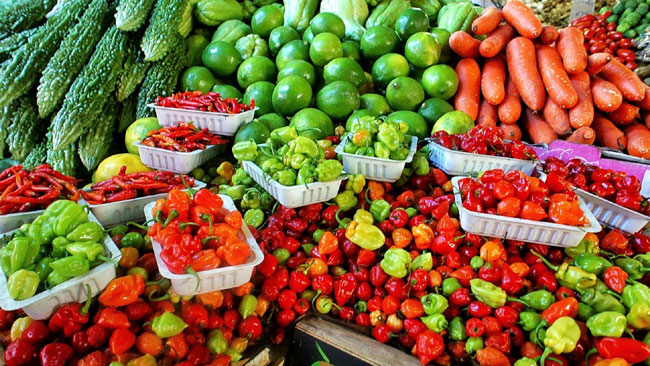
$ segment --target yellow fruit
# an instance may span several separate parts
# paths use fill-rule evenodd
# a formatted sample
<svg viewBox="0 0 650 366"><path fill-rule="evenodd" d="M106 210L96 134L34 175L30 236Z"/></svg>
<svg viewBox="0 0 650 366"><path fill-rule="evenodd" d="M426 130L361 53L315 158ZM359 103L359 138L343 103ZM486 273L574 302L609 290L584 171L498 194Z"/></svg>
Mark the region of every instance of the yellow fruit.
<svg viewBox="0 0 650 366"><path fill-rule="evenodd" d="M153 171L142 163L138 155L126 153L121 153L110 156L103 160L99 165L92 178L92 182L98 182L106 180L118 174L122 166L127 166L126 173L143 172Z"/></svg>

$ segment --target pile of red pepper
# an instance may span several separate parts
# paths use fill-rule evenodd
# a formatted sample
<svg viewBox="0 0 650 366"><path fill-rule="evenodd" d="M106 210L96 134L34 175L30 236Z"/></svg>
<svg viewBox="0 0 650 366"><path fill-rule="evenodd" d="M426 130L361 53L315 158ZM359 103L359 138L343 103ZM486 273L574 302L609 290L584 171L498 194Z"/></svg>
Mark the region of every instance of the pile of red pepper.
<svg viewBox="0 0 650 366"><path fill-rule="evenodd" d="M189 187L194 187L194 178L189 177L184 175L180 176L170 172L155 171L149 172L139 172L126 174L126 166L123 166L118 175L104 181L92 184L90 191L80 191L81 196L90 204L96 205L106 203L122 201L139 197L170 192L172 189L185 187L186 183Z"/></svg>
<svg viewBox="0 0 650 366"><path fill-rule="evenodd" d="M159 148L172 151L183 152L189 152L206 149L210 145L226 145L228 141L220 138L219 136L209 132L207 128L200 130L195 126L190 123L180 122L179 124L171 127L165 127L158 130L150 131L147 136L142 142L143 145Z"/></svg>
<svg viewBox="0 0 650 366"><path fill-rule="evenodd" d="M442 130L435 132L432 136L432 140L436 143L449 149L485 155L513 158L523 160L538 160L537 154L533 148L525 144L520 140L506 140L505 132L496 126L488 126L477 126L464 134L449 135L446 131Z"/></svg>
<svg viewBox="0 0 650 366"><path fill-rule="evenodd" d="M209 92L204 94L200 91L188 91L177 93L167 97L157 97L156 101L156 105L163 107L174 108L231 114L236 114L251 110L255 108L255 101L251 99L250 104L240 103L236 98L221 98L220 94L215 92Z"/></svg>
<svg viewBox="0 0 650 366"><path fill-rule="evenodd" d="M616 30L617 24L613 22L607 23L606 19L612 15L612 11L608 11L602 14L587 14L577 18L571 22L570 26L580 29L583 33L585 50L590 54L604 52L612 55L627 67L633 70L637 68L637 64L635 61L635 53L632 49L632 39L624 37L623 33Z"/></svg>
<svg viewBox="0 0 650 366"><path fill-rule="evenodd" d="M49 165L45 164L36 167L31 170L26 170L20 165L13 166L6 169L0 173L0 214L6 214L32 211L46 208L50 204L59 199L67 199L75 201L79 200L80 196L80 192L76 187L78 180L54 170Z"/></svg>

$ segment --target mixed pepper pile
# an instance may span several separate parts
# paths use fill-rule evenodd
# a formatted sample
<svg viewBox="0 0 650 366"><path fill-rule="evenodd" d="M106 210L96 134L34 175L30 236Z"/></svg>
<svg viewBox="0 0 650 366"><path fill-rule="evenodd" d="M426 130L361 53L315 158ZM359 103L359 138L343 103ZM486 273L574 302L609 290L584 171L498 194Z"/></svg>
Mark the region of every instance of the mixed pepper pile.
<svg viewBox="0 0 650 366"><path fill-rule="evenodd" d="M396 122L388 120L376 118L372 116L364 116L352 120L347 124L345 133L343 134L344 152L357 155L375 157L383 159L400 160L405 160L409 152L411 144L411 138L405 135L408 130L408 126L403 122Z"/></svg>
<svg viewBox="0 0 650 366"><path fill-rule="evenodd" d="M449 135L446 131L442 130L436 132L432 134L432 141L446 148L454 150L486 155L513 158L523 160L538 160L537 154L531 146L524 144L520 139L510 140L506 140L505 132L496 126L489 125L476 127L464 134Z"/></svg>
<svg viewBox="0 0 650 366"><path fill-rule="evenodd" d="M221 94L214 92L209 92L204 94L200 91L188 91L177 93L167 97L157 97L155 102L157 106L209 112L214 112L228 114L236 114L255 109L255 102L252 98L249 104L241 103L235 98L221 98Z"/></svg>
<svg viewBox="0 0 650 366"><path fill-rule="evenodd" d="M207 128L201 130L192 124L181 121L178 125L170 127L164 127L158 130L154 130L150 131L145 139L141 143L147 146L154 147L177 152L190 152L198 150L203 150L212 145L224 145L228 143L228 140L221 139L219 136L209 132Z"/></svg>

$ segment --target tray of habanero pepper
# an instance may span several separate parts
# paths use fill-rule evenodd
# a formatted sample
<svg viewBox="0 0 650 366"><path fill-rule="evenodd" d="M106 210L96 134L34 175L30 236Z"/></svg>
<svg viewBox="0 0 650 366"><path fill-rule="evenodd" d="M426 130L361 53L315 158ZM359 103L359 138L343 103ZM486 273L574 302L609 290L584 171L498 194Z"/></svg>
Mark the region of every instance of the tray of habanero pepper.
<svg viewBox="0 0 650 366"><path fill-rule="evenodd" d="M80 192L82 197L88 204L92 212L105 227L110 227L132 221L142 221L144 217L143 208L149 203L165 197L172 188L190 188L197 189L205 187L205 183L184 175L176 175L170 172L153 171L149 172L139 172L126 174L126 167L122 167L119 174L107 180L95 183Z"/></svg>
<svg viewBox="0 0 650 366"><path fill-rule="evenodd" d="M51 203L62 198L76 201L80 200L80 192L76 187L78 180L73 177L67 176L53 169L46 163L35 167L31 170L25 169L20 165L9 167L0 173L0 232L7 232L15 229L39 216Z"/></svg>

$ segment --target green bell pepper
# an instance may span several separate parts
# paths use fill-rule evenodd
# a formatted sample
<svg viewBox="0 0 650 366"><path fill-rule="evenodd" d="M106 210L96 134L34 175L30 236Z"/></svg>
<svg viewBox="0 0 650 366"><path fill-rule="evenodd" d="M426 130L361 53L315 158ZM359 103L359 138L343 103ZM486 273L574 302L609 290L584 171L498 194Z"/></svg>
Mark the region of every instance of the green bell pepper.
<svg viewBox="0 0 650 366"><path fill-rule="evenodd" d="M627 308L631 308L637 303L641 302L650 303L650 288L643 284L638 282L634 282L625 286L622 293L622 300L624 304Z"/></svg>
<svg viewBox="0 0 650 366"><path fill-rule="evenodd" d="M632 306L627 316L627 323L636 329L646 330L650 328L650 304L643 302L639 302Z"/></svg>
<svg viewBox="0 0 650 366"><path fill-rule="evenodd" d="M620 338L623 334L626 328L627 324L625 315L617 312L606 311L606 312L599 313L592 316L587 320L586 325L592 335L597 337L599 336Z"/></svg>
<svg viewBox="0 0 650 366"><path fill-rule="evenodd" d="M334 199L334 201L341 211L348 211L357 206L358 200L353 191L345 190L337 195Z"/></svg>
<svg viewBox="0 0 650 366"><path fill-rule="evenodd" d="M537 328L540 323L542 319L541 315L535 312L531 311L524 311L519 314L519 323L524 331L531 331Z"/></svg>
<svg viewBox="0 0 650 366"><path fill-rule="evenodd" d="M104 249L103 245L90 241L85 241L81 242L75 242L67 245L66 248L67 252L74 256L78 256L85 257L89 261L95 261L98 257L102 257L104 253Z"/></svg>
<svg viewBox="0 0 650 366"><path fill-rule="evenodd" d="M104 236L104 231L102 227L98 223L94 222L88 222L80 225L67 235L66 234L66 239L72 242L84 241L99 242Z"/></svg>
<svg viewBox="0 0 650 366"><path fill-rule="evenodd" d="M289 149L290 153L302 154L308 158L315 158L318 154L319 148L315 141L307 137L302 136L298 136L293 140L289 142Z"/></svg>
<svg viewBox="0 0 650 366"><path fill-rule="evenodd" d="M244 215L244 222L248 225L253 227L257 229L257 228L261 226L264 220L264 213L261 209L257 208L253 209L248 209Z"/></svg>
<svg viewBox="0 0 650 366"><path fill-rule="evenodd" d="M84 257L80 256L70 256L55 261L50 263L50 267L56 272L62 275L70 277L74 277L82 275L86 273L90 270L90 263L88 259Z"/></svg>
<svg viewBox="0 0 650 366"><path fill-rule="evenodd" d="M429 329L437 333L439 333L446 329L448 325L448 322L443 314L433 314L429 315L419 318L427 327Z"/></svg>
<svg viewBox="0 0 650 366"><path fill-rule="evenodd" d="M64 237L56 237L52 242L52 256L55 258L61 258L65 256L67 251L66 250L67 245L71 242Z"/></svg>
<svg viewBox="0 0 650 366"><path fill-rule="evenodd" d="M592 288L580 292L582 302L590 306L598 313L607 311L611 311L618 312L622 314L626 314L625 308L619 301L617 298L609 294L598 291Z"/></svg>
<svg viewBox="0 0 650 366"><path fill-rule="evenodd" d="M228 343L227 339L223 335L220 329L216 329L211 331L208 335L207 340L207 346L211 354L219 355L223 353L228 347Z"/></svg>
<svg viewBox="0 0 650 366"><path fill-rule="evenodd" d="M388 150L393 151L397 150L400 146L400 143L403 139L395 125L388 123L382 123L379 127L377 135L377 138L379 142L383 143Z"/></svg>
<svg viewBox="0 0 650 366"><path fill-rule="evenodd" d="M374 200L371 204L369 210L373 217L376 222L380 222L385 220L389 216L391 205L386 200L381 199L379 200Z"/></svg>
<svg viewBox="0 0 650 366"><path fill-rule="evenodd" d="M85 211L83 207L78 204L73 202L62 210L60 214L53 218L53 223L54 233L58 236L66 236L74 230L78 226L89 221L87 212Z"/></svg>
<svg viewBox="0 0 650 366"><path fill-rule="evenodd" d="M646 272L650 272L650 268L644 267L642 263L634 258L624 257L615 259L615 264L623 269L628 275L630 280L639 280L644 276Z"/></svg>
<svg viewBox="0 0 650 366"><path fill-rule="evenodd" d="M317 180L320 182L327 182L332 181L338 178L341 174L343 170L342 164L337 160L330 159L322 162L316 167L315 172L317 175Z"/></svg>
<svg viewBox="0 0 650 366"><path fill-rule="evenodd" d="M546 310L549 306L555 302L555 298L552 293L546 290L538 290L525 294L519 298L526 303L531 308L540 311Z"/></svg>
<svg viewBox="0 0 650 366"><path fill-rule="evenodd" d="M592 307L588 305L583 302L580 302L579 305L578 311L577 318L583 321L585 321L595 314L596 314L596 312Z"/></svg>
<svg viewBox="0 0 650 366"><path fill-rule="evenodd" d="M40 282L44 284L48 276L53 270L50 266L49 264L53 262L54 260L53 258L49 257L45 257L40 260L37 264L35 269L34 270L39 276Z"/></svg>
<svg viewBox="0 0 650 366"><path fill-rule="evenodd" d="M600 275L603 271L612 266L612 264L606 259L597 255L590 253L586 252L580 254L574 258L573 263L576 266L588 272L593 274Z"/></svg>
<svg viewBox="0 0 650 366"><path fill-rule="evenodd" d="M411 256L406 250L399 248L392 248L387 250L383 258L380 263L380 265L384 272L390 276L401 278L405 277L408 273L408 267L412 260Z"/></svg>
<svg viewBox="0 0 650 366"><path fill-rule="evenodd" d="M478 300L484 303L493 308L497 308L505 305L507 299L507 295L505 291L499 287L491 283L481 279L476 278L471 280L470 279L470 284L471 292Z"/></svg>
<svg viewBox="0 0 650 366"><path fill-rule="evenodd" d="M427 252L419 255L414 259L409 266L409 271L414 271L420 269L424 270L428 272L433 268L433 258L431 253Z"/></svg>
<svg viewBox="0 0 650 366"><path fill-rule="evenodd" d="M425 296L421 297L421 302L423 306L424 310L427 315L437 314L441 314L447 309L449 305L447 299L443 295L431 293Z"/></svg>
<svg viewBox="0 0 650 366"><path fill-rule="evenodd" d="M254 160L258 153L257 148L257 144L252 139L245 141L241 141L233 145L232 150L233 156L238 160L246 161L250 161Z"/></svg>
<svg viewBox="0 0 650 366"><path fill-rule="evenodd" d="M40 279L38 274L36 272L23 269L20 269L9 276L7 287L9 294L13 299L18 301L27 299L35 295Z"/></svg>
<svg viewBox="0 0 650 366"><path fill-rule="evenodd" d="M280 184L286 186L292 186L296 184L296 178L297 178L296 174L293 170L289 169L286 169L279 171L272 175L272 179L277 181Z"/></svg>
<svg viewBox="0 0 650 366"><path fill-rule="evenodd" d="M449 323L449 332L451 340L460 341L465 341L468 337L466 331L464 322L461 317L457 316L452 319Z"/></svg>
<svg viewBox="0 0 650 366"><path fill-rule="evenodd" d="M354 175L350 175L348 178L345 189L348 190L353 191L355 194L359 194L363 189L366 183L365 178L362 174L358 174Z"/></svg>
<svg viewBox="0 0 650 366"><path fill-rule="evenodd" d="M238 185L240 184L245 185L249 185L253 182L251 177L249 177L245 170L240 167L235 170L235 172L231 178L232 181L234 185Z"/></svg>
<svg viewBox="0 0 650 366"><path fill-rule="evenodd" d="M183 321L180 317L171 312L164 312L164 313L155 317L152 322L151 328L156 335L161 338L168 338L182 333L184 329L188 327L188 324Z"/></svg>
<svg viewBox="0 0 650 366"><path fill-rule="evenodd" d="M66 276L56 271L51 271L47 277L47 282L48 288L51 288L56 286L72 278L71 276Z"/></svg>

